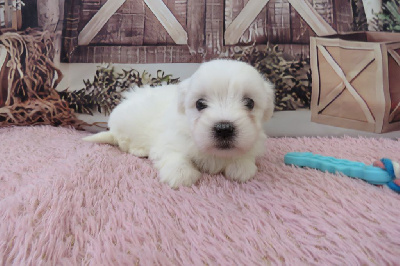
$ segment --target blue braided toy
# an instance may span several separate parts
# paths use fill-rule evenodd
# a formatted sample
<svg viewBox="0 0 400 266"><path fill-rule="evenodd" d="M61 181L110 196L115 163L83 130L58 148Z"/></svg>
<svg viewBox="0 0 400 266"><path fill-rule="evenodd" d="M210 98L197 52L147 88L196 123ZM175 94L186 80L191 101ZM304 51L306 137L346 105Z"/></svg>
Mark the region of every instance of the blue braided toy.
<svg viewBox="0 0 400 266"><path fill-rule="evenodd" d="M361 179L371 184L378 185L386 185L395 192L400 193L400 164L387 158L384 158L374 163L374 165L365 165L364 163L351 161L343 159L339 159L332 157L315 154L308 152L290 152L285 155L284 160L285 164L311 168L332 173L341 173L347 176Z"/></svg>
<svg viewBox="0 0 400 266"><path fill-rule="evenodd" d="M391 181L386 184L386 185L394 191L398 193L400 193L400 188L399 183L400 180L398 175L399 175L394 169L394 164L397 164L398 166L398 163L386 158L384 158L380 160L383 164L386 170L392 179Z"/></svg>

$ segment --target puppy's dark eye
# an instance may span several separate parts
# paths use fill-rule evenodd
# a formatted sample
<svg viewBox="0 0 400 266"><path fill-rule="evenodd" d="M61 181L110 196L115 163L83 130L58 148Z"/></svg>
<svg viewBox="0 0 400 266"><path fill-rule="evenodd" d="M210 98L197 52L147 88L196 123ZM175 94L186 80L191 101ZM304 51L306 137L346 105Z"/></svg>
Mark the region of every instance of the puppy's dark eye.
<svg viewBox="0 0 400 266"><path fill-rule="evenodd" d="M207 108L207 105L205 100L201 98L202 99L197 100L196 103L196 108L199 112L200 111L204 109Z"/></svg>
<svg viewBox="0 0 400 266"><path fill-rule="evenodd" d="M250 98L244 98L243 100L246 107L250 110L252 110L254 107L254 100Z"/></svg>

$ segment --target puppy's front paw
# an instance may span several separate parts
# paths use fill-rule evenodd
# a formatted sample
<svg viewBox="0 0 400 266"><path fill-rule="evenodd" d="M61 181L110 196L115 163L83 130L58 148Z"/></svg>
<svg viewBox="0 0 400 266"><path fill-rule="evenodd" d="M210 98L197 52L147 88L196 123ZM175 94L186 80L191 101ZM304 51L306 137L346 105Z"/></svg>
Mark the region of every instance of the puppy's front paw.
<svg viewBox="0 0 400 266"><path fill-rule="evenodd" d="M239 182L245 182L249 180L253 177L254 177L257 171L257 166L256 166L254 161L250 160L238 160L227 166L224 172L225 176L230 179Z"/></svg>
<svg viewBox="0 0 400 266"><path fill-rule="evenodd" d="M160 178L161 182L166 183L172 188L176 188L180 186L190 186L196 183L202 174L195 168L191 165L187 163L175 163L171 164L167 164L160 168Z"/></svg>

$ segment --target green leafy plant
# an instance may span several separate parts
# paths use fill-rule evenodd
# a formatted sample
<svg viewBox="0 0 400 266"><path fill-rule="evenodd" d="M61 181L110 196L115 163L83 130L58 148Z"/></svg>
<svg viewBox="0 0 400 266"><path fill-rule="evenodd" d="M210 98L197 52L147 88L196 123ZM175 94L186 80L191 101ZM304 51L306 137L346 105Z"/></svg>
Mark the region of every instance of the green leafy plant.
<svg viewBox="0 0 400 266"><path fill-rule="evenodd" d="M75 91L68 91L68 89L60 92L61 98L66 100L69 104L70 108L74 109L78 113L88 114L92 115L95 110L108 116L114 108L122 101L122 93L136 86L140 87L144 85L157 86L164 84L171 84L179 82L179 78L172 78L172 75L167 75L162 71L158 69L156 77L152 77L148 72L144 71L141 73L134 69L127 70L123 69L122 73L116 71L114 66L111 65L99 66L92 81L88 79L83 81L85 86L85 88Z"/></svg>
<svg viewBox="0 0 400 266"><path fill-rule="evenodd" d="M379 31L400 32L400 0L390 0L383 4L381 13L377 14L377 18L375 19L375 23L376 27Z"/></svg>
<svg viewBox="0 0 400 266"><path fill-rule="evenodd" d="M251 47L247 47L236 53L233 57L239 60L247 62L256 67L266 78L275 84L276 104L276 110L294 110L300 108L309 108L311 99L311 71L309 61L309 59L292 60L288 60L282 51L276 46L267 45L267 46L261 48Z"/></svg>

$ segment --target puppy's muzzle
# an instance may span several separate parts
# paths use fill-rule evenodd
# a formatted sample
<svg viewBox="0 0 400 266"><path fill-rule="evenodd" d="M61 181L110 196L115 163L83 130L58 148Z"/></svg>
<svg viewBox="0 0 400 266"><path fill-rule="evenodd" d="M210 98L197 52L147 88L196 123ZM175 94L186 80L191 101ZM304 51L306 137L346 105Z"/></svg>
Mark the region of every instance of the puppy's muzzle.
<svg viewBox="0 0 400 266"><path fill-rule="evenodd" d="M213 135L216 141L216 146L220 149L228 149L232 148L234 139L236 134L236 129L233 123L231 122L227 122L223 121L225 122L219 122L214 125L213 130Z"/></svg>

